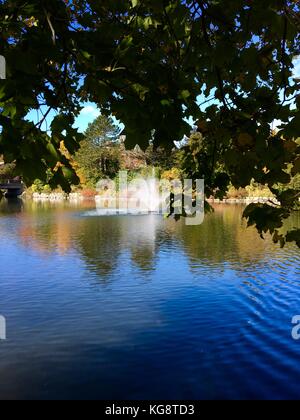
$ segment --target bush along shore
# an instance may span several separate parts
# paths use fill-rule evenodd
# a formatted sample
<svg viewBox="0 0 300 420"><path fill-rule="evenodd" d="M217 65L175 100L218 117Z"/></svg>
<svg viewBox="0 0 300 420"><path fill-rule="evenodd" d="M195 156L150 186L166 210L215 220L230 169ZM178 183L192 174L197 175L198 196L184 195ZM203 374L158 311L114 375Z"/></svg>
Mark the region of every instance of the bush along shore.
<svg viewBox="0 0 300 420"><path fill-rule="evenodd" d="M86 190L81 192L75 192L68 194L61 192L41 193L37 193L29 194L25 192L23 196L24 199L29 200L44 202L62 202L66 201L70 202L93 201L97 202L99 197L103 196L95 191ZM271 197L267 197L251 196L253 197L235 198L225 198L224 200L212 198L206 200L211 204L229 204L233 205L242 204L247 205L253 203L269 203L278 205L280 204L275 198Z"/></svg>
<svg viewBox="0 0 300 420"><path fill-rule="evenodd" d="M208 203L213 204L243 204L248 205L253 203L258 204L258 203L263 204L269 203L271 204L280 205L279 201L274 198L262 197L248 197L246 198L242 198L236 199L238 198L222 199L224 200L216 199L212 198L207 200Z"/></svg>

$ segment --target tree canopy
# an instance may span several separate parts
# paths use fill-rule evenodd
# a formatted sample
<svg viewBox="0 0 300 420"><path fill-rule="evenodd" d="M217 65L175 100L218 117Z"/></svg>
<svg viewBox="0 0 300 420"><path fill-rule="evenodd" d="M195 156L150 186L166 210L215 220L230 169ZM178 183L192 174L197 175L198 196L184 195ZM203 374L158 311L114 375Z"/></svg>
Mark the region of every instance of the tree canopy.
<svg viewBox="0 0 300 420"><path fill-rule="evenodd" d="M117 141L120 130L114 123L112 119L104 116L100 115L93 123L89 124L84 136L84 140L80 144L80 148L75 156L75 160L80 170L82 170L86 183L94 185L102 178L105 177L115 178L120 168L120 146Z"/></svg>
<svg viewBox="0 0 300 420"><path fill-rule="evenodd" d="M0 5L0 52L7 60L7 81L0 81L0 124L2 128L0 151L6 162L14 162L26 180L45 178L47 169L52 169L52 184L61 184L67 191L77 180L69 160L58 150L61 139L71 154L78 148L80 136L72 125L83 101L96 102L103 114L112 114L126 126L127 146L147 148L151 137L155 147L172 148L175 141L190 133L189 117L196 121L201 137L198 146L187 149L187 168L194 178L205 176L208 195L225 190L230 182L237 187L243 187L253 180L269 186L281 202L282 206L250 206L246 212L250 224L256 224L260 233L271 231L276 242L295 241L300 245L300 236L298 230L281 237L278 230L282 225L282 219L287 218L299 196L299 190L288 189L283 192L276 185L289 183L292 176L298 173L300 168L299 140L300 120L299 80L294 75L294 60L300 52L300 25L299 2L294 0L138 0L82 0L78 1L58 0L1 0ZM30 110L40 110L44 115L37 124L27 121L26 116ZM51 125L51 133L41 129L52 109L58 112ZM276 133L271 132L273 121L280 121L281 125ZM201 150L206 154L204 163Z"/></svg>
<svg viewBox="0 0 300 420"><path fill-rule="evenodd" d="M104 116L105 115L101 115L91 123L90 123L85 133L85 138L89 141L95 145L100 146L110 142L116 142L119 138L121 130L115 123L112 118Z"/></svg>

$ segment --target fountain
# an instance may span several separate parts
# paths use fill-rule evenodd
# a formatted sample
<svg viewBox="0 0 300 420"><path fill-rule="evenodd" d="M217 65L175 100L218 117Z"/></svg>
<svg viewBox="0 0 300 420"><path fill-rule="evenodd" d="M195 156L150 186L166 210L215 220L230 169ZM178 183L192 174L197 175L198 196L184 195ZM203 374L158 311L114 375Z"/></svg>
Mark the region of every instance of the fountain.
<svg viewBox="0 0 300 420"><path fill-rule="evenodd" d="M160 189L160 183L155 174L155 170L154 167L151 176L147 178L139 177L128 183L127 172L120 172L119 177L118 188L116 183L110 180L103 180L98 183L98 190L99 194L96 198L96 202L97 206L96 215L129 214L135 215L150 214L160 214L163 201Z"/></svg>
<svg viewBox="0 0 300 420"><path fill-rule="evenodd" d="M202 224L204 219L204 180L196 180L196 191L193 198L193 184L192 180L185 180L183 184L181 180L174 180L170 182L166 180L158 180L155 175L155 169L153 169L151 176L147 178L140 177L128 182L127 171L119 172L118 182L110 180L101 180L97 185L98 194L96 197L96 210L85 213L88 216L134 215L147 215L152 214L171 215L171 194L173 199L172 210L172 214L179 216L185 214L185 223L189 226L193 226Z"/></svg>
<svg viewBox="0 0 300 420"><path fill-rule="evenodd" d="M128 190L128 207L129 211L133 210L135 212L144 214L155 213L159 213L160 211L161 198L159 181L155 175L155 170L153 167L152 176L146 179L138 178L131 183Z"/></svg>

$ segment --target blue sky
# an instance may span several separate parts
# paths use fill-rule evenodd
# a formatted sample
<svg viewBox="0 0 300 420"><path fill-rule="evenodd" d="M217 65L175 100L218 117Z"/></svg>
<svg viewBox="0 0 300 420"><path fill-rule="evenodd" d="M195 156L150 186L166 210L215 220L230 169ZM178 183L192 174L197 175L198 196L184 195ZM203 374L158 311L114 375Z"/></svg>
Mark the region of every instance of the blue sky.
<svg viewBox="0 0 300 420"><path fill-rule="evenodd" d="M83 133L87 129L88 125L96 119L100 115L100 111L98 110L96 105L91 103L84 103L83 108L80 114L76 119L74 127L79 129L79 131ZM35 110L28 113L27 119L36 123L42 120L43 116L41 112L39 113ZM42 126L43 131L49 131L51 123L56 114L54 111L51 111ZM47 112L47 107L41 110L43 113Z"/></svg>
<svg viewBox="0 0 300 420"><path fill-rule="evenodd" d="M294 72L296 76L296 77L300 77L300 55L295 61L295 68Z"/></svg>

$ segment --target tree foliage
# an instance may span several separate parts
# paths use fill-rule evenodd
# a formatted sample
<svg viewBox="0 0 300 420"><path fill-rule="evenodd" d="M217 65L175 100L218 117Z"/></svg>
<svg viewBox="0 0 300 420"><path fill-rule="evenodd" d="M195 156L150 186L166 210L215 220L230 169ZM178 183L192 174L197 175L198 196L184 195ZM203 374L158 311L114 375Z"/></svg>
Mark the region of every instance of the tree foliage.
<svg viewBox="0 0 300 420"><path fill-rule="evenodd" d="M66 189L76 181L71 165L58 149L61 139L72 154L78 147L78 133L72 128L75 116L79 113L79 101L88 100L96 102L104 113L115 115L126 127L128 145L134 147L137 143L146 149L154 132L154 145L172 149L174 140L179 140L191 130L185 119L192 116L202 134L200 145L205 150L206 160L195 162L196 150L191 151L190 172L195 178L205 173L208 192L216 190L221 194L230 182L237 188L246 186L252 180L269 186L283 201L280 209L268 206L266 213L251 207L246 213L250 223L257 223L260 232L271 231L276 241L282 218L288 216L298 198L296 190L282 196L276 185L289 183L291 177L287 170L292 164L292 175L299 173L299 142L300 117L299 82L293 75L294 59L299 54L300 30L299 3L293 0L235 0L230 2L223 0L90 0L86 1L40 0L5 0L0 3L1 31L0 53L7 59L7 80L0 83L0 99L2 132L0 150L8 163L14 160L26 179L44 178L47 168L52 168L54 183L61 184ZM44 106L57 111L58 115L52 123L51 134L41 131L43 119L36 125L25 120L27 112ZM270 127L275 119L284 123L276 135L272 135ZM280 241L295 239L296 232ZM268 221L278 217L281 221L275 224ZM216 172L220 167L225 169L223 173Z"/></svg>
<svg viewBox="0 0 300 420"><path fill-rule="evenodd" d="M85 133L85 139L91 143L96 146L102 146L109 142L114 142L118 141L121 130L116 124L111 117L107 117L101 114L94 122L90 123Z"/></svg>
<svg viewBox="0 0 300 420"><path fill-rule="evenodd" d="M15 176L16 178L16 169L14 164L1 165L0 163L0 182L2 181L6 181L14 178ZM1 156L0 158L1 160Z"/></svg>
<svg viewBox="0 0 300 420"><path fill-rule="evenodd" d="M120 146L117 142L118 136L120 132L119 128L114 124L112 119L104 116L99 116L94 122L89 125L84 135L84 139L80 144L80 148L75 156L75 160L80 170L82 170L86 183L89 184L95 185L101 178L106 177L114 178L120 167Z"/></svg>

